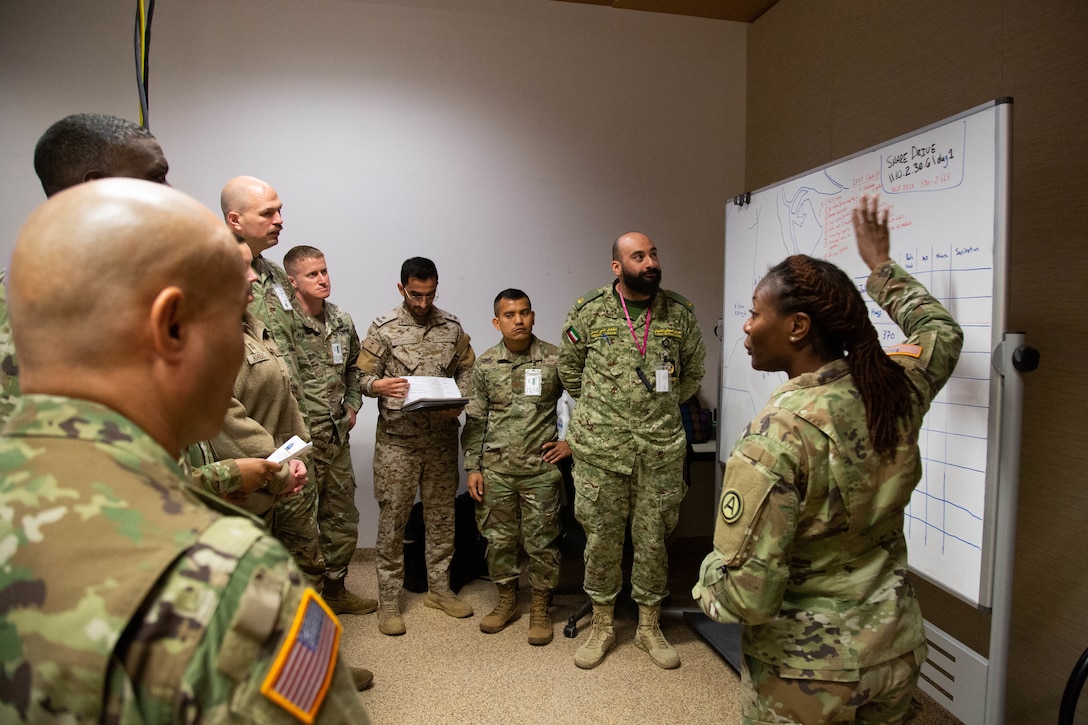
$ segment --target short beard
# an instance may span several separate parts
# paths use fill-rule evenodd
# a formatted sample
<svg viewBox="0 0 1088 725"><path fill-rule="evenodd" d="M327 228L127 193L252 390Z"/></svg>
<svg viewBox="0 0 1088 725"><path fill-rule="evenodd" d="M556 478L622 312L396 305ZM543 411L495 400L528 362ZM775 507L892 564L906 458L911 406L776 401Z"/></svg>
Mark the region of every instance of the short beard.
<svg viewBox="0 0 1088 725"><path fill-rule="evenodd" d="M640 275L630 275L625 268L621 270L622 281L625 288L640 295L646 295L651 297L656 294L659 288L661 279L660 270L654 279L646 279Z"/></svg>

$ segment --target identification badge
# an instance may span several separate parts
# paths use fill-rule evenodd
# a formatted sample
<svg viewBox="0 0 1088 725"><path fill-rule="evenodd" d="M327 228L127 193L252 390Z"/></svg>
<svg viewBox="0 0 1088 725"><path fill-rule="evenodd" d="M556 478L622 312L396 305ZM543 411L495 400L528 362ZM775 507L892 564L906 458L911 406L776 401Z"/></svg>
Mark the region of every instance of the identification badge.
<svg viewBox="0 0 1088 725"><path fill-rule="evenodd" d="M280 302L282 307L285 311L289 311L293 310L291 303L283 287L278 284L273 285L273 290Z"/></svg>
<svg viewBox="0 0 1088 725"><path fill-rule="evenodd" d="M540 396L542 392L542 369L526 369L524 381L524 396Z"/></svg>
<svg viewBox="0 0 1088 725"><path fill-rule="evenodd" d="M338 341L333 341L331 345L333 363L337 365L343 364L344 358L341 343Z"/></svg>
<svg viewBox="0 0 1088 725"><path fill-rule="evenodd" d="M655 368L655 391L658 393L666 393L670 391L670 377L668 368L663 365L661 365Z"/></svg>

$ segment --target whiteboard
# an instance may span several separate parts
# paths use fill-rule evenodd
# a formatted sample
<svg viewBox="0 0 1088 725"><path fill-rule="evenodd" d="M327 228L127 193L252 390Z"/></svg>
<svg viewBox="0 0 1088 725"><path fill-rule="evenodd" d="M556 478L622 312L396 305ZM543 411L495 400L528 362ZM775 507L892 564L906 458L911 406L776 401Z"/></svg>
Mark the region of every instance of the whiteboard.
<svg viewBox="0 0 1088 725"><path fill-rule="evenodd" d="M992 575L991 484L997 422L990 413L1001 382L991 370L991 356L1004 328L1004 266L1007 208L1008 100L1000 99L833 163L734 200L726 208L725 269L720 398L721 460L725 462L736 439L787 376L754 371L742 342L753 290L769 268L791 254L802 253L832 261L854 278L870 307L870 315L884 346L904 339L898 327L864 292L868 271L856 251L850 213L862 194L880 194L882 205L890 205L891 256L930 290L952 314L965 332L963 352L951 379L933 403L919 435L924 474L904 514L910 566L914 571L975 605L988 605Z"/></svg>

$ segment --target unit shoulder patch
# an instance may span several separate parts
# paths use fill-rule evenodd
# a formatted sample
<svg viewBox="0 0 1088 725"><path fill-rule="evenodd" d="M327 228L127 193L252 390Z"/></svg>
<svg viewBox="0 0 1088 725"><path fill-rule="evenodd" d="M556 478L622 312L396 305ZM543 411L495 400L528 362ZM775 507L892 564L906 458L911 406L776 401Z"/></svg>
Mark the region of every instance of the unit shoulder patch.
<svg viewBox="0 0 1088 725"><path fill-rule="evenodd" d="M742 443L742 449L731 456L727 464L723 489L718 508L713 542L716 550L723 556L726 565L735 566L742 564L749 556L754 544L753 537L760 513L774 485L775 478L769 474L759 457L751 456Z"/></svg>

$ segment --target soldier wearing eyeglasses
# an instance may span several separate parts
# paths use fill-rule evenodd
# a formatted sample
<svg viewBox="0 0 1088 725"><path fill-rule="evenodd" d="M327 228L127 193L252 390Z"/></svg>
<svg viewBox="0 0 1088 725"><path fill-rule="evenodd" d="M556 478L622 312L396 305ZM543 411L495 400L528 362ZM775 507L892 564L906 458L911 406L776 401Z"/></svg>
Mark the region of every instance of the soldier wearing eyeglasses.
<svg viewBox="0 0 1088 725"><path fill-rule="evenodd" d="M406 523L418 490L424 509L425 549L429 590L425 604L458 618L471 616L474 610L449 589L449 567L454 550L454 499L458 485L458 416L462 409L401 411L410 384L404 376L453 377L462 395L471 395L471 370L476 357L457 317L435 306L439 276L432 260L416 256L403 262L398 289L404 303L373 321L367 333L358 361L364 395L377 398L379 411L374 458L374 487L380 510L376 546L376 561L379 596L379 629L384 635L400 635L406 632L399 601L404 578L403 540Z"/></svg>

